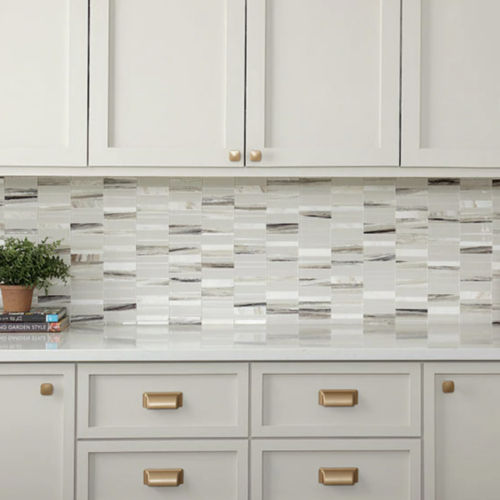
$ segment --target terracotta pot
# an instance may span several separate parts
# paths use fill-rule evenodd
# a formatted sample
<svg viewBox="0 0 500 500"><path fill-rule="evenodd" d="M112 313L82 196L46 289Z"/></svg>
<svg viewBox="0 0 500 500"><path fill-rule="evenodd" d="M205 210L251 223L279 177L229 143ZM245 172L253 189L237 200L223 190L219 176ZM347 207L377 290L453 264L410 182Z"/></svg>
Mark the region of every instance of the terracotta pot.
<svg viewBox="0 0 500 500"><path fill-rule="evenodd" d="M30 287L27 287L15 285L0 285L3 300L4 312L28 312L31 308L34 286Z"/></svg>

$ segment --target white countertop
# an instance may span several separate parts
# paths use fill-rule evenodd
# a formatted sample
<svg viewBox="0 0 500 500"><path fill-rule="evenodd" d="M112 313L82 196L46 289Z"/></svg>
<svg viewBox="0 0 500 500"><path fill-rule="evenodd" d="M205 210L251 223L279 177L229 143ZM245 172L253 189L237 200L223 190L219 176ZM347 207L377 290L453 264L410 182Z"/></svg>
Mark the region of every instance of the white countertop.
<svg viewBox="0 0 500 500"><path fill-rule="evenodd" d="M13 362L68 362L211 361L439 361L451 360L460 361L487 360L500 361L500 342L479 343L471 345L461 345L445 338L437 341L415 338L396 339L394 334L390 335L383 332L358 333L352 332L333 333L329 326L282 326L269 327L247 325L238 327L218 326L203 327L131 326L72 326L59 345L54 345L49 349L25 343L22 349L0 349L0 363Z"/></svg>

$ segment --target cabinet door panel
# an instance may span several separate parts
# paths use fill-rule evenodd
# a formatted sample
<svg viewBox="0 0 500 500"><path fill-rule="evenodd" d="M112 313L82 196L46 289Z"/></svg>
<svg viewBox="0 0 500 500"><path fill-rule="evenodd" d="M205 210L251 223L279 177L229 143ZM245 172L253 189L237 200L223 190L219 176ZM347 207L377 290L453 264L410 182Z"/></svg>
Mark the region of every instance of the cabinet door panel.
<svg viewBox="0 0 500 500"><path fill-rule="evenodd" d="M74 414L75 406L74 383L74 365L13 365L5 364L0 367L0 396L2 403L0 411L0 498L12 500L72 500L74 483ZM53 394L49 396L41 396L41 386L45 382L54 386Z"/></svg>
<svg viewBox="0 0 500 500"><path fill-rule="evenodd" d="M245 0L184 0L91 0L90 124L90 165L163 166L230 166L243 165L244 129L244 84ZM243 158L238 162L230 162L229 150L240 150Z"/></svg>
<svg viewBox="0 0 500 500"><path fill-rule="evenodd" d="M447 1L425 0L405 0L403 12L402 165L407 166L500 167L500 101L498 89L500 85L500 32L497 27L500 14L500 3L496 0L459 0Z"/></svg>
<svg viewBox="0 0 500 500"><path fill-rule="evenodd" d="M426 399L424 403L425 413L425 500L469 500L474 497L483 500L497 500L500 496L500 486L498 482L498 465L500 461L500 428L498 424L500 412L500 363L428 363L425 368L425 389ZM446 379L455 382L455 389L453 393L443 393L442 384Z"/></svg>
<svg viewBox="0 0 500 500"><path fill-rule="evenodd" d="M338 166L375 165L395 166L399 165L400 0L248 0L247 65L247 154L252 150L262 150L262 161L254 164L248 158L247 165L260 166Z"/></svg>
<svg viewBox="0 0 500 500"><path fill-rule="evenodd" d="M87 0L0 0L0 165L13 166L87 166L87 107L88 7Z"/></svg>

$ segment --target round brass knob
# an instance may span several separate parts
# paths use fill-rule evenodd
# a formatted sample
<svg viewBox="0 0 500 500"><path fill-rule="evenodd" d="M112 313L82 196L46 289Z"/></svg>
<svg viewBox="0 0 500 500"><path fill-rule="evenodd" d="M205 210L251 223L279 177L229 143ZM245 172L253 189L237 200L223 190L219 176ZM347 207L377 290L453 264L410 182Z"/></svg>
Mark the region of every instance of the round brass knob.
<svg viewBox="0 0 500 500"><path fill-rule="evenodd" d="M241 159L241 152L237 150L233 150L229 152L229 158L231 162L239 162Z"/></svg>
<svg viewBox="0 0 500 500"><path fill-rule="evenodd" d="M453 381L445 381L442 383L442 387L443 393L454 393L455 389L455 385Z"/></svg>

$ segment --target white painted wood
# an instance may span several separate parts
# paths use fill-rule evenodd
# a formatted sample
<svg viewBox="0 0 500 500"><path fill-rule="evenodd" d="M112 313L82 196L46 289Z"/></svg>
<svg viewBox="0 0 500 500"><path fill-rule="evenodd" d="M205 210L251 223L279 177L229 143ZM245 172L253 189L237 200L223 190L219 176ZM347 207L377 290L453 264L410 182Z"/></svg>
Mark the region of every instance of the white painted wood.
<svg viewBox="0 0 500 500"><path fill-rule="evenodd" d="M0 397L2 402L0 410L0 498L11 500L73 500L74 470L75 371L74 365L49 364L25 365L1 364L0 369ZM44 383L51 383L55 388L52 396L41 396L39 387Z"/></svg>
<svg viewBox="0 0 500 500"><path fill-rule="evenodd" d="M306 499L323 500L335 499L364 500L421 500L421 487L420 440L253 440L252 445L252 475L251 496L252 500L302 500ZM318 472L320 467L357 467L359 471L359 481L356 485L339 487L319 485Z"/></svg>
<svg viewBox="0 0 500 500"><path fill-rule="evenodd" d="M9 167L12 175L17 175L20 166L66 166L81 167L87 165L87 69L88 7L87 0L0 0L0 59L2 68L0 74L0 165Z"/></svg>
<svg viewBox="0 0 500 500"><path fill-rule="evenodd" d="M175 0L122 0L115 2L108 0L91 0L90 101L90 128L89 161L92 166L214 166L225 167L243 165L244 133L244 86L245 0L240 0L192 0L179 2ZM229 150L240 150L243 159L238 163L229 161Z"/></svg>
<svg viewBox="0 0 500 500"><path fill-rule="evenodd" d="M152 438L181 437L248 437L248 365L244 363L205 364L172 364L87 364L78 366L78 438ZM143 392L183 392L183 407L175 410L149 410L142 407Z"/></svg>
<svg viewBox="0 0 500 500"><path fill-rule="evenodd" d="M220 441L116 441L78 442L78 471L77 500L146 500L155 498L174 498L178 500L202 499L207 500L248 500L248 441ZM172 468L184 468L184 484L175 488L150 488L143 484L143 470L149 468L155 469Z"/></svg>
<svg viewBox="0 0 500 500"><path fill-rule="evenodd" d="M262 437L282 436L287 437L336 436L340 437L403 436L420 436L421 431L420 422L420 365L407 363L256 363L252 365L252 435ZM318 392L323 389L356 389L359 393L359 405L347 408L329 408L318 405Z"/></svg>
<svg viewBox="0 0 500 500"><path fill-rule="evenodd" d="M474 497L483 500L497 500L500 495L500 486L498 480L498 465L500 461L500 429L498 424L500 412L500 363L426 363L424 371L424 426L425 500L469 500ZM446 394L442 393L442 383L445 379L455 381L455 392Z"/></svg>
<svg viewBox="0 0 500 500"><path fill-rule="evenodd" d="M400 0L248 0L247 61L247 158L250 150L262 150L262 161L257 164L247 159L247 166L297 167L322 166L399 166L399 92L400 70Z"/></svg>
<svg viewBox="0 0 500 500"><path fill-rule="evenodd" d="M456 0L452 2L424 0L405 0L403 8L402 135L402 166L458 167L500 167L500 100L498 94L500 83L500 34L497 21L500 16L500 3L496 0Z"/></svg>

